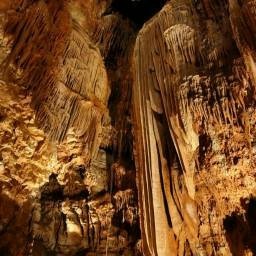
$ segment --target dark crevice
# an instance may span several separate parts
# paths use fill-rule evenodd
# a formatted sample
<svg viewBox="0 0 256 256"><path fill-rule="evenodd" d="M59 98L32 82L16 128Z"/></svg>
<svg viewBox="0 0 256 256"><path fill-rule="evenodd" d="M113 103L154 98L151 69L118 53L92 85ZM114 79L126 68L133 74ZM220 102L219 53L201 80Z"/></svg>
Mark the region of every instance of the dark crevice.
<svg viewBox="0 0 256 256"><path fill-rule="evenodd" d="M112 5L112 7L113 11L117 11L125 17L131 20L136 26L140 27L149 19L155 14L160 11L160 10L166 2L166 0L113 0Z"/></svg>
<svg viewBox="0 0 256 256"><path fill-rule="evenodd" d="M232 255L237 256L244 255L244 251L249 249L255 256L256 254L256 233L255 229L256 221L256 201L255 197L250 199L241 199L241 204L246 212L243 216L236 213L226 217L223 222L224 227L226 232L226 236Z"/></svg>

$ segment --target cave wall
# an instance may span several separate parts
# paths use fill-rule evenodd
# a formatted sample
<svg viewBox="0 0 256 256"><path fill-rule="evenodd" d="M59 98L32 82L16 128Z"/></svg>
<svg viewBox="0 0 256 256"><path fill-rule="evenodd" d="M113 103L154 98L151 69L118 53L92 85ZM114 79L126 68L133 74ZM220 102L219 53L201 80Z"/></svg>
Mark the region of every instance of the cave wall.
<svg viewBox="0 0 256 256"><path fill-rule="evenodd" d="M140 230L138 216L136 181L134 162L132 154L132 143L130 110L131 90L131 76L129 72L129 61L131 53L131 43L134 39L134 28L130 22L117 13L108 13L109 1L67 1L27 1L1 2L1 104L1 205L0 214L1 224L0 255L140 255Z"/></svg>
<svg viewBox="0 0 256 256"><path fill-rule="evenodd" d="M254 255L256 240L254 228L255 216L255 109L256 56L255 49L255 11L256 1L252 0L172 0L168 1L92 0L17 0L13 1L1 0L0 5L0 138L0 255L178 255Z"/></svg>
<svg viewBox="0 0 256 256"><path fill-rule="evenodd" d="M255 152L254 148L255 128L255 33L253 24L255 23L255 1L173 1L168 2L154 17L144 24L136 39L133 60L134 78L133 99L135 134L135 147L137 155L137 172L139 176L139 202L145 218L141 219L143 250L149 255L254 255L255 237L251 231L252 227L247 216L250 203L255 196Z"/></svg>

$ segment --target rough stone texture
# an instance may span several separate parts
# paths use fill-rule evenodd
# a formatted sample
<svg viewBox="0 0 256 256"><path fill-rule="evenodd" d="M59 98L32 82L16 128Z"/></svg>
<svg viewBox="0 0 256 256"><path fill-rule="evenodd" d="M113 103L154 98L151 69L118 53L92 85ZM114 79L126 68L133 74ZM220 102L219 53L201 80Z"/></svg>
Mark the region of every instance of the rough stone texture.
<svg viewBox="0 0 256 256"><path fill-rule="evenodd" d="M171 0L167 3L161 11L145 24L137 36L134 53L134 73L133 102L137 160L137 165L140 205L145 217L141 221L143 249L148 255L255 255L255 234L253 230L255 215L255 152L254 148L255 126L255 29L255 1L192 1L188 0L180 1Z"/></svg>
<svg viewBox="0 0 256 256"><path fill-rule="evenodd" d="M129 41L133 40L133 28L129 21L124 19L118 14L102 15L110 5L105 0L97 5L92 1L80 1L16 1L11 7L9 1L1 2L0 9L5 12L1 15L1 57L0 110L1 118L0 122L1 156L0 253L2 255L140 255L137 244L140 237L134 162L132 156L132 143L130 113L131 84L128 72L123 80L123 74L129 67L127 60L131 54ZM107 104L112 90L117 91L123 86L123 94L112 95L112 105Z"/></svg>
<svg viewBox="0 0 256 256"><path fill-rule="evenodd" d="M0 158L0 255L12 256L23 255L156 255L161 256L180 255L256 255L256 237L255 226L256 210L255 137L256 113L255 108L256 62L256 0L170 0L159 10L164 1L148 1L112 0L53 0L1 0L0 7Z"/></svg>

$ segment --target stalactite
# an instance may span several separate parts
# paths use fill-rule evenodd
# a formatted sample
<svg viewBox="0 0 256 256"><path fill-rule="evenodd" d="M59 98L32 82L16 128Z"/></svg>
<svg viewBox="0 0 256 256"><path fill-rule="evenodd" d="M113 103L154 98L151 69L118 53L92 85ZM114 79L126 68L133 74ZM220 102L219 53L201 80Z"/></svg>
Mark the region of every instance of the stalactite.
<svg viewBox="0 0 256 256"><path fill-rule="evenodd" d="M184 63L188 63L195 64L196 60L196 38L195 31L190 27L186 25L180 24L178 24L171 27L164 32L164 36L166 40L168 47L171 51L176 63L174 64L176 67L178 70L182 65Z"/></svg>
<svg viewBox="0 0 256 256"><path fill-rule="evenodd" d="M25 9L25 18L19 13L14 15L9 18L9 23L6 25L7 31L13 37L12 50L5 63L6 66L10 66L12 62L18 69L22 69L21 76L21 85L32 89L33 94L32 102L37 112L36 117L39 126L49 133L50 137L58 141L62 141L65 137L67 132L70 127L75 127L79 136L84 137L84 141L88 144L91 149L91 155L94 157L101 142L99 140L102 127L101 121L103 116L107 112L106 105L110 92L106 73L102 59L97 48L93 46L88 37L76 21L71 21L65 9L59 9L56 13L56 20L52 19L46 5L43 1L39 1ZM51 44L41 45L48 36L59 44ZM58 57L61 53L64 57ZM96 126L96 130L91 128ZM18 36L22 33L22 37ZM54 73L52 70L54 65Z"/></svg>
<svg viewBox="0 0 256 256"><path fill-rule="evenodd" d="M128 189L124 191L118 191L114 196L116 210L119 211L121 210L129 207L129 205L132 205L134 201L134 191L130 189Z"/></svg>
<svg viewBox="0 0 256 256"><path fill-rule="evenodd" d="M144 216L142 225L145 235L142 242L144 250L152 254L161 251L161 247L157 243L152 242L152 237L158 236L158 225L162 225L162 237L168 224L159 223L155 216L164 216L171 219L173 232L179 237L177 244L177 255L183 255L190 248L193 254L206 253L207 249L200 245L203 240L198 240L197 233L199 224L197 207L195 177L204 169L211 169L209 161L214 154L218 155L217 142L212 142L213 148L208 145L208 137L212 138L230 129L233 137L239 136L248 138L248 125L245 129L241 124L240 115L245 109L250 112L252 102L253 80L248 74L244 60L236 47L237 40L233 38L234 24L232 32L228 16L228 1L171 1L143 27L136 40L134 55L134 69L135 73L134 92L134 118L136 122L136 135L137 170L139 174L140 204ZM169 177L164 174L163 183L160 182L155 170L163 174L161 161L166 157L171 163L174 159L165 155L160 150L165 148L164 143L159 142L157 134L170 134L181 167L176 175L171 176L171 197L166 190L166 181ZM237 1L232 1L231 23L238 24L238 14L242 12L237 6ZM162 211L153 207L161 204L161 195L166 195L166 210ZM169 216L167 209L170 205L180 213L180 218L172 211ZM199 154L205 155L205 159L196 165L195 160ZM227 162L223 160L218 160L223 168L230 168ZM247 65L253 66L254 56L251 51L250 64L247 56ZM230 158L232 145L225 151L224 156ZM248 28L240 34L241 39L246 32L251 47ZM246 158L248 158L250 146L246 144ZM162 189L162 193L155 187L157 182ZM240 29L247 23L242 21ZM152 122L156 123L152 133ZM162 132L162 122L166 125ZM224 136L223 141L231 138ZM188 199L190 206L185 206ZM245 3L238 2L242 7ZM157 202L155 196L157 192L158 198ZM220 229L219 225L210 223L214 225ZM217 254L218 249L213 248ZM176 171L171 168L171 173ZM170 237L169 244L173 241Z"/></svg>

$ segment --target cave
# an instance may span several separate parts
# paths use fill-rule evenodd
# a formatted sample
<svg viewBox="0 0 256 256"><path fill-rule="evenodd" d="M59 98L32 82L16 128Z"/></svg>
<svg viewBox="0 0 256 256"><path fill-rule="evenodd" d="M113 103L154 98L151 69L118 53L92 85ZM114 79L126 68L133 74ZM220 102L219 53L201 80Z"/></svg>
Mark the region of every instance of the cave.
<svg viewBox="0 0 256 256"><path fill-rule="evenodd" d="M125 17L131 20L137 27L141 27L142 25L162 8L166 1L167 0L114 0L112 3L111 8L112 6L113 11L116 11L120 13Z"/></svg>
<svg viewBox="0 0 256 256"><path fill-rule="evenodd" d="M50 255L73 256L131 255L136 256L176 256L209 255L241 256L256 255L255 217L256 213L255 147L256 129L256 49L253 40L256 34L255 1L219 0L61 0L0 0L0 254L8 256L46 256Z"/></svg>

